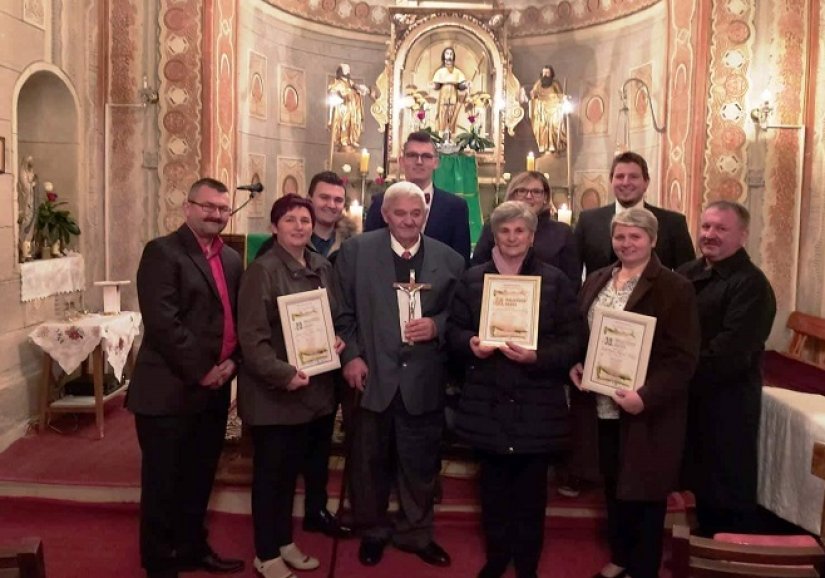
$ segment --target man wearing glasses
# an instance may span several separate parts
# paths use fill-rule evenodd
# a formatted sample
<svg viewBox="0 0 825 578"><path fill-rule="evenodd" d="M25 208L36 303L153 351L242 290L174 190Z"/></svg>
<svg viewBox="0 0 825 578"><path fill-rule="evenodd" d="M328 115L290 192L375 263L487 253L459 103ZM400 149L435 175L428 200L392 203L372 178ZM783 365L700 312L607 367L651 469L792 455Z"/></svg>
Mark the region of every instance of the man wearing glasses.
<svg viewBox="0 0 825 578"><path fill-rule="evenodd" d="M412 182L424 191L427 213L425 220L424 234L448 245L461 255L468 266L470 260L470 238L468 205L465 200L458 196L434 187L432 180L433 173L438 166L439 160L435 146L427 132L420 131L411 133L408 137L398 161L406 180ZM383 194L373 197L366 219L364 228L366 232L386 227L381 211Z"/></svg>
<svg viewBox="0 0 825 578"><path fill-rule="evenodd" d="M614 263L617 259L612 249L610 226L612 217L616 214L633 207L642 207L653 212L658 221L659 226L655 252L662 264L669 269L674 269L695 258L694 246L688 231L686 220L683 214L656 207L644 202L644 196L650 182L649 170L646 160L639 154L632 152L624 152L614 158L610 172L611 186L616 200L614 204L581 212L575 231L579 252L588 276L596 270Z"/></svg>
<svg viewBox="0 0 825 578"><path fill-rule="evenodd" d="M137 290L145 331L125 404L134 414L142 457L140 521L140 548L142 564L150 578L176 578L179 571L201 570L214 573L240 572L245 564L240 560L222 558L209 547L204 520L225 433L230 394L229 384L236 372L238 351L235 325L236 297L242 270L241 257L218 237L227 224L232 209L226 185L208 177L193 183L183 207L185 223L175 232L147 243L137 271Z"/></svg>

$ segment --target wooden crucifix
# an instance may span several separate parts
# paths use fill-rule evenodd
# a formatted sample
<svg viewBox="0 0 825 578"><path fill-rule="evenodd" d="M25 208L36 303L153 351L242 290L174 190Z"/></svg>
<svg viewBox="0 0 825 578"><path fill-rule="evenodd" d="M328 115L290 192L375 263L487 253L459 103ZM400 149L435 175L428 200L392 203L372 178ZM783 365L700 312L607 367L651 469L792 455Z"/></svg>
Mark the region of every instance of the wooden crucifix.
<svg viewBox="0 0 825 578"><path fill-rule="evenodd" d="M393 287L400 290L406 294L409 300L408 309L408 317L407 322L412 321L415 317L415 295L421 291L431 289L431 284L425 283L416 283L415 274L415 270L411 268L409 282L407 283L394 283ZM412 342L407 343L412 344Z"/></svg>

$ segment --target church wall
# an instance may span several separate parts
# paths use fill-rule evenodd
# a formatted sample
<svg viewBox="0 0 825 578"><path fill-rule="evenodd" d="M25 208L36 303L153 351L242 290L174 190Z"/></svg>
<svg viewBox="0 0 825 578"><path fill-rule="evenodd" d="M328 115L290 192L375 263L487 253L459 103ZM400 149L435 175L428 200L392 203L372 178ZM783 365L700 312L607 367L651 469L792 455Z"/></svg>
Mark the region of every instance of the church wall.
<svg viewBox="0 0 825 578"><path fill-rule="evenodd" d="M581 30L527 39L516 39L511 44L513 71L523 86L531 87L538 77L542 65L549 64L554 67L557 79L563 84L566 79L568 92L573 98L575 109L571 116L571 149L575 187L600 186L607 192L609 167L616 148L617 138L624 139L618 118L621 102L618 92L623 82L632 76L643 77L651 89L658 122L663 123L665 81L666 13L665 3L659 3L619 22L609 23ZM663 171L660 162L662 137L653 130L649 113L645 111L643 116L634 113L633 98L639 88L632 84L628 89L631 111L630 148L646 157L651 170L651 185L648 191L648 201L659 203L658 178ZM517 127L515 137L506 140L506 170L514 174L524 170L526 153L536 150L536 143L527 116ZM551 164L551 181L563 184L566 180L565 162L562 158ZM595 98L604 103L603 111L585 107Z"/></svg>
<svg viewBox="0 0 825 578"><path fill-rule="evenodd" d="M312 175L327 168L330 134L326 127L327 121L326 88L340 63L350 64L352 78L371 86L383 69L385 53L384 38L311 26L306 22L263 4L253 9L242 11L239 16L238 49L239 128L238 165L239 180L248 182L256 168L263 166L262 180L266 188L261 200L257 200L246 209L246 218L239 219L238 230L265 231L269 228L269 210L273 201L282 194L282 183L287 173L296 174L304 195ZM369 113L370 99L366 97L364 129L360 145L370 150L372 174L382 158L383 134L378 132L378 125ZM283 113L281 100L286 84L295 84L299 106L305 106L303 127L299 118ZM350 178L349 197L356 198L360 192L355 165ZM263 79L263 94L259 95L251 80L256 70Z"/></svg>
<svg viewBox="0 0 825 578"><path fill-rule="evenodd" d="M96 2L84 4L84 10L68 10L62 0L16 0L5 4L0 16L0 37L6 39L7 50L0 51L0 135L6 139L6 172L0 175L0 302L4 306L0 318L0 450L25 431L30 418L36 414L38 385L42 357L39 349L28 341L28 335L39 322L55 317L67 301L81 302L78 294L63 295L25 303L20 300L20 271L17 261L16 230L16 184L21 150L27 146L35 157L35 166L40 182L52 180L61 199L70 201L70 207L82 230L76 246L84 255L87 265L86 279L88 284L97 279L95 265L100 245L97 235L94 197L101 193L93 178L102 172L89 153L95 143L93 100L96 62L90 63L94 56ZM34 87L38 84L22 85L36 70L47 70L53 80L52 85L61 85L61 99L48 101L52 107L70 107L78 121L71 126L57 120L67 118L58 110L46 110L40 118L27 117L32 106L16 109L15 105L21 85ZM31 127L37 121L51 130L43 139L32 139L39 132ZM29 135L29 140L46 140L19 145L15 128ZM75 162L69 167L59 164L69 149ZM86 299L87 306L94 306L94 297Z"/></svg>

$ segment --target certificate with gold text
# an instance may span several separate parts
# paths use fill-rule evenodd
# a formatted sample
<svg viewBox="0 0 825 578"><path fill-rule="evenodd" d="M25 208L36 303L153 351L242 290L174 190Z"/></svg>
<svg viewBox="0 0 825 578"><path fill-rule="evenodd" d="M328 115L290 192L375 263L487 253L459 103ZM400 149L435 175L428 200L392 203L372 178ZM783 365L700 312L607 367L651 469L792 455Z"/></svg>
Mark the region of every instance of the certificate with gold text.
<svg viewBox="0 0 825 578"><path fill-rule="evenodd" d="M289 363L309 376L317 375L340 367L340 360L335 350L336 337L334 332L328 295L325 288L287 295L277 297L277 301Z"/></svg>
<svg viewBox="0 0 825 578"><path fill-rule="evenodd" d="M615 390L638 390L645 382L656 323L656 318L626 311L608 309L597 307L594 312L582 381L582 388L607 395L612 395Z"/></svg>
<svg viewBox="0 0 825 578"><path fill-rule="evenodd" d="M537 350L539 306L541 285L541 276L504 275L485 274L480 318L479 337L482 345L500 347L507 342L512 342L531 350Z"/></svg>

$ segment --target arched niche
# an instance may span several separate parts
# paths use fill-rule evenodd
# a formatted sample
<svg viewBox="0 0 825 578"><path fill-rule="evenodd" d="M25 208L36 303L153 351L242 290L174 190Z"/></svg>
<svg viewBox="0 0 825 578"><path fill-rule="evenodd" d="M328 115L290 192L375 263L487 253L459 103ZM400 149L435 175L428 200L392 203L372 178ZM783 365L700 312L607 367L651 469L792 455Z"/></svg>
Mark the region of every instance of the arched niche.
<svg viewBox="0 0 825 578"><path fill-rule="evenodd" d="M27 68L21 75L15 88L12 125L15 198L15 214L19 215L20 209L17 188L21 165L28 156L32 157L37 180L34 202L35 209L45 198L43 184L48 181L52 182L59 200L67 202L67 207L83 227L80 217L81 199L79 184L80 135L77 94L70 81L63 71L49 63L36 63ZM15 249L19 246L20 229L15 218Z"/></svg>

